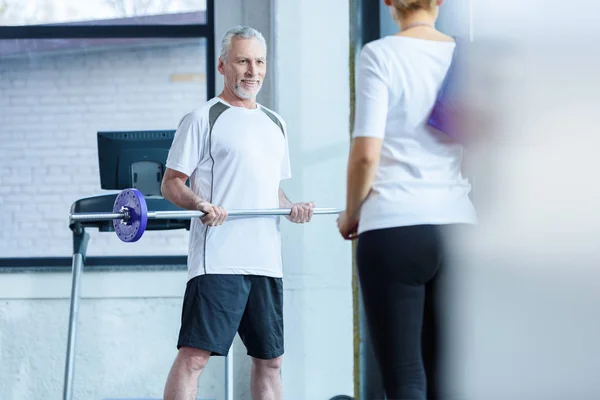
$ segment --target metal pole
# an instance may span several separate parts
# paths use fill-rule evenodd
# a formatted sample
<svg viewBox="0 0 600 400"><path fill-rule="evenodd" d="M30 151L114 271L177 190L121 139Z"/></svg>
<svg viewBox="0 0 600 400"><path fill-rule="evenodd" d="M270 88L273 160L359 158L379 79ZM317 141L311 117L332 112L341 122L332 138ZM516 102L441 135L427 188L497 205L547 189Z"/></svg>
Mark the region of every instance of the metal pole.
<svg viewBox="0 0 600 400"><path fill-rule="evenodd" d="M204 213L200 211L159 211L157 212L148 212L148 219L186 219L204 216ZM284 215L288 215L291 213L291 209L285 209L241 209L228 211L228 216L253 216ZM340 213L341 210L330 208L319 208L313 210L313 214L333 214Z"/></svg>
<svg viewBox="0 0 600 400"><path fill-rule="evenodd" d="M80 291L81 274L83 267L83 256L80 252L73 255L72 274L72 280L71 297L67 349L65 373L64 379L63 398L65 400L71 400L73 393L74 360L76 343L76 333L78 318Z"/></svg>
<svg viewBox="0 0 600 400"><path fill-rule="evenodd" d="M72 281L70 303L70 313L69 317L68 338L63 389L63 400L71 400L73 395L74 362L75 358L76 340L76 333L78 321L81 277L85 260L85 255L87 251L87 245L90 239L89 235L81 226L77 225L73 231L73 245L74 249L73 253L72 270Z"/></svg>
<svg viewBox="0 0 600 400"><path fill-rule="evenodd" d="M126 218L127 213L124 212L120 213L96 212L98 213L76 213L70 214L70 219L75 222L96 221L105 221L117 219L122 219ZM203 216L206 214L201 211L159 211L153 212L151 211L147 213L148 219L189 219ZM286 208L277 208L275 209L241 209L228 211L228 216L254 216L277 215L289 215L292 209ZM312 214L340 214L343 210L333 208L314 208Z"/></svg>
<svg viewBox="0 0 600 400"><path fill-rule="evenodd" d="M79 222L81 221L85 222L100 221L106 221L116 219L123 219L126 217L126 213L106 213L101 212L97 213L81 213L71 214L70 217L71 221L75 222Z"/></svg>

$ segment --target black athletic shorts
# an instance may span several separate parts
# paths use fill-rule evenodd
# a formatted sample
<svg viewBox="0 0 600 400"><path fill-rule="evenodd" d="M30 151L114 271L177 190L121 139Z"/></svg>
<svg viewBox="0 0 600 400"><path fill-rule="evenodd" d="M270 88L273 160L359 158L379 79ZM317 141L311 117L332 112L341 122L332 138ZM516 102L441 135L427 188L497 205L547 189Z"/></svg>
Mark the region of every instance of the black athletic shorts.
<svg viewBox="0 0 600 400"><path fill-rule="evenodd" d="M283 279L261 276L247 275L207 274L195 277L188 281L184 298L181 325L177 348L190 347L209 351L214 355L226 356L233 342L237 330L246 348L249 356L260 359L271 359L281 356L284 352L283 321Z"/></svg>

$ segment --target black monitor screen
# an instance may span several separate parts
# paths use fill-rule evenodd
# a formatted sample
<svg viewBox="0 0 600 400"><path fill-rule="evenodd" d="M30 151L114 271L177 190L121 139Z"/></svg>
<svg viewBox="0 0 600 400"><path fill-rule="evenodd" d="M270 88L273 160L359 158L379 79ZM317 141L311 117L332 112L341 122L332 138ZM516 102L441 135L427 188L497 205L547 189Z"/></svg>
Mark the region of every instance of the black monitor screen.
<svg viewBox="0 0 600 400"><path fill-rule="evenodd" d="M164 174L167 156L175 134L175 130L156 130L152 131L97 132L99 164L101 188L107 190L120 190L133 187L139 189L145 196L156 195L160 196L160 185Z"/></svg>

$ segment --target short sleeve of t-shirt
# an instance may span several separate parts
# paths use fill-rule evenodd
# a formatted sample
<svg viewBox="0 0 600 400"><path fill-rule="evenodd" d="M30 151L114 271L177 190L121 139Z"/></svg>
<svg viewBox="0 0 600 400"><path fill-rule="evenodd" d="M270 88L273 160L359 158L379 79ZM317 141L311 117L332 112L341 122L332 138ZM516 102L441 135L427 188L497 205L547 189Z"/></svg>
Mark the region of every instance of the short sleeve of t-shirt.
<svg viewBox="0 0 600 400"><path fill-rule="evenodd" d="M167 159L166 166L171 169L176 170L190 176L204 157L207 146L206 142L208 127L208 114L202 110L198 110L187 114L182 118L177 128Z"/></svg>
<svg viewBox="0 0 600 400"><path fill-rule="evenodd" d="M385 131L387 119L389 90L387 69L384 62L382 55L376 54L376 50L367 43L361 51L357 68L356 83L356 107L355 124L353 137L371 137L383 139L385 135ZM379 48L377 52L381 52Z"/></svg>

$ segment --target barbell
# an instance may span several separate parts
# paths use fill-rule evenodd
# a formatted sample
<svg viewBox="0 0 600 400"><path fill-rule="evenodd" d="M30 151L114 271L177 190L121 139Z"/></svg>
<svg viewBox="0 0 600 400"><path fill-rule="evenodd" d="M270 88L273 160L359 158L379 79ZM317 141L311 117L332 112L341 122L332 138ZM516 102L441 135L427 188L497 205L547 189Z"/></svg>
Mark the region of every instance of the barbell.
<svg viewBox="0 0 600 400"><path fill-rule="evenodd" d="M112 212L70 213L70 220L74 222L113 221L114 230L119 239L124 242L136 242L141 238L146 229L148 219L188 219L205 216L205 213L201 211L148 211L146 202L142 193L138 189L130 188L120 192L117 196L114 203ZM246 209L228 210L228 216L235 216L288 215L292 212L290 208L276 208L272 209ZM314 208L312 214L339 214L343 210L332 208Z"/></svg>

